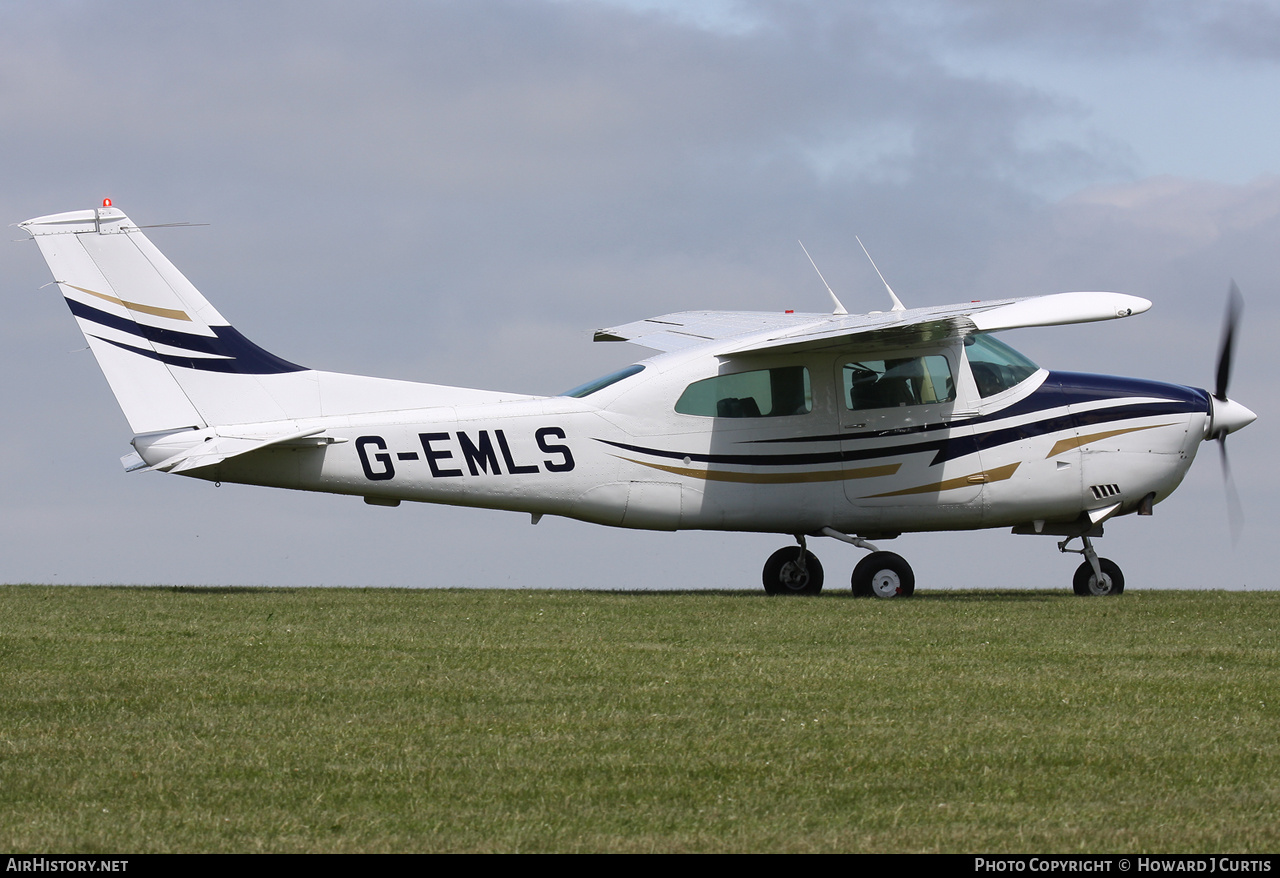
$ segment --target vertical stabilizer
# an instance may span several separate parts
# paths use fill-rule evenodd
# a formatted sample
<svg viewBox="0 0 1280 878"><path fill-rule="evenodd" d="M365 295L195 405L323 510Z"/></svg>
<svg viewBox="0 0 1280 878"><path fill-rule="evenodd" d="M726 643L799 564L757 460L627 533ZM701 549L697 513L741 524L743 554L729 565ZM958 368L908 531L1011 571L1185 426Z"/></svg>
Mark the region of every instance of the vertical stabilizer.
<svg viewBox="0 0 1280 878"><path fill-rule="evenodd" d="M310 371L268 353L239 334L121 211L105 207L35 218L20 224L34 238L135 434L220 424L272 421L318 414L320 405L303 374ZM291 374L294 380L270 386L264 378Z"/></svg>

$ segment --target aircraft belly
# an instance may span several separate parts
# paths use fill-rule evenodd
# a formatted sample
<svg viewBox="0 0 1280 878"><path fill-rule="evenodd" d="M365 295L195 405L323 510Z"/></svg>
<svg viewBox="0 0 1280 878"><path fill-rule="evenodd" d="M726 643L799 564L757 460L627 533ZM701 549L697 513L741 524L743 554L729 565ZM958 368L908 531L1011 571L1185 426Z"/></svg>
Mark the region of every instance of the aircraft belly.
<svg viewBox="0 0 1280 878"><path fill-rule="evenodd" d="M750 484L708 481L702 487L697 506L686 510L684 527L705 529L791 533L815 531L829 525L837 511L837 502L843 499L835 483L803 484Z"/></svg>
<svg viewBox="0 0 1280 878"><path fill-rule="evenodd" d="M222 461L214 465L181 474L212 481L245 484L291 489L330 490L327 488L310 488L309 482L314 482L322 463L323 450L315 448L270 447ZM303 475L304 471L309 474L306 479Z"/></svg>

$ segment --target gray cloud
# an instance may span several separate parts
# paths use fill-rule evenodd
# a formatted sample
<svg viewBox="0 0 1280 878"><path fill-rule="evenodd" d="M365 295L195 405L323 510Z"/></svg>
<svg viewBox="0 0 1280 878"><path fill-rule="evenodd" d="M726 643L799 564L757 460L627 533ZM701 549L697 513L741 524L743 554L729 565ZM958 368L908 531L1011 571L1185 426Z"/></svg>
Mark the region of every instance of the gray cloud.
<svg viewBox="0 0 1280 878"><path fill-rule="evenodd" d="M1002 48L1020 52L1043 51L1110 61L1118 56L1131 58L1149 54L1189 55L1246 63L1261 59L1274 60L1277 54L1276 34L1280 29L1280 7L1272 0L1131 0L1122 4L1098 0L1050 0L1029 4L1014 0L922 0L908 5L916 14L909 19L914 26L924 23L945 31L949 43Z"/></svg>

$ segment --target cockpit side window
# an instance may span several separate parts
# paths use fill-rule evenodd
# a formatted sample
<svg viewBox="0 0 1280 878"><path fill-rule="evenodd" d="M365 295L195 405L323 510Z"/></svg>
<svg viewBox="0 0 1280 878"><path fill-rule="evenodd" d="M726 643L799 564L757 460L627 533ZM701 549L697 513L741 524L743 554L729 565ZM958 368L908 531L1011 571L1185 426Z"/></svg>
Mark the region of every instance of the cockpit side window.
<svg viewBox="0 0 1280 878"><path fill-rule="evenodd" d="M1035 363L1002 342L989 335L975 334L966 337L964 342L972 375L981 397L986 398L1012 388L1036 373L1039 368Z"/></svg>
<svg viewBox="0 0 1280 878"><path fill-rule="evenodd" d="M774 417L809 413L813 407L809 370L801 365L715 376L695 382L686 387L675 405L675 411L682 414L726 418Z"/></svg>
<svg viewBox="0 0 1280 878"><path fill-rule="evenodd" d="M843 380L843 397L846 407L852 411L943 403L955 400L955 385L949 363L943 355L866 360L845 363L842 370Z"/></svg>

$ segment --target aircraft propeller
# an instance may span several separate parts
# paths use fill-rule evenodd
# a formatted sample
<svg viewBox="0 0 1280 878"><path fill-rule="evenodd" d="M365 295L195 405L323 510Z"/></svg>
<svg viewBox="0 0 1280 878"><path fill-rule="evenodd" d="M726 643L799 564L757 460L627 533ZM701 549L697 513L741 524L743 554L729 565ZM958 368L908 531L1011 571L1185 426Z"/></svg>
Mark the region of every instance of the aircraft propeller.
<svg viewBox="0 0 1280 878"><path fill-rule="evenodd" d="M1243 510L1231 471L1226 445L1226 438L1229 433L1252 422L1257 417L1252 411L1228 398L1227 394L1234 354L1235 337L1243 307L1243 299L1234 279L1229 288L1222 336L1217 363L1215 388L1213 394L1211 435L1218 441L1225 489L1227 496L1229 525L1233 542L1237 542L1243 523Z"/></svg>

